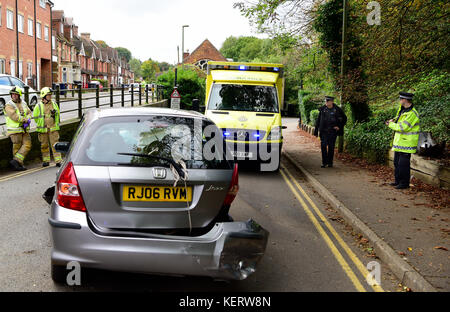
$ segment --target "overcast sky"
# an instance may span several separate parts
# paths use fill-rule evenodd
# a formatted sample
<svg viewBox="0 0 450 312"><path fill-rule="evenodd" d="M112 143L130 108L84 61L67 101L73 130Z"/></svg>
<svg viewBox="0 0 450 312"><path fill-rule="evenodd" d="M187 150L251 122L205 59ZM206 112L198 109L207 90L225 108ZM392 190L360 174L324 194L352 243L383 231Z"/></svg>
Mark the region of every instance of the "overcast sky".
<svg viewBox="0 0 450 312"><path fill-rule="evenodd" d="M104 40L109 46L116 47L121 46L129 49L135 57L144 61L150 58L162 62L176 63L177 59L177 46L181 46L182 37L181 26L186 25L191 26L185 29L185 50L193 51L207 37L219 50L227 36L254 35L261 38L265 36L256 34L246 18L242 17L238 9L233 9L233 4L236 0L142 0L54 0L55 10L65 10L65 17L73 17L75 24L79 26L79 32L89 32L93 40Z"/></svg>

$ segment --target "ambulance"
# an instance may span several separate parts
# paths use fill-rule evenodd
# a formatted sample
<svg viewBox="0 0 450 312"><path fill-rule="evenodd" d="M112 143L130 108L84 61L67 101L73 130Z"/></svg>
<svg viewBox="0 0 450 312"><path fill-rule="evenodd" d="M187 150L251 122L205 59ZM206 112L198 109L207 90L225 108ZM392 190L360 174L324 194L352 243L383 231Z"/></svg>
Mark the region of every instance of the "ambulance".
<svg viewBox="0 0 450 312"><path fill-rule="evenodd" d="M281 152L283 141L282 130L283 130L281 113L283 109L284 95L284 69L282 64L222 62L209 61L207 69L206 98L205 114L222 130L224 139L230 151L231 158L238 161L252 161L266 164L265 169L261 166L261 171L279 171Z"/></svg>

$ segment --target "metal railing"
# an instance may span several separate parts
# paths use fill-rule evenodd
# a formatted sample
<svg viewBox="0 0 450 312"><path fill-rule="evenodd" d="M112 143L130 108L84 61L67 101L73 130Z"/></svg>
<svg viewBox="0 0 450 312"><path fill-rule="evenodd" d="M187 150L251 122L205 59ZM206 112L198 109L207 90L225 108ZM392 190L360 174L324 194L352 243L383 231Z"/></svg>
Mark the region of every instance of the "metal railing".
<svg viewBox="0 0 450 312"><path fill-rule="evenodd" d="M73 113L77 112L76 116L71 118L77 118L81 119L84 111L92 108L113 107L132 107L157 102L163 100L163 86L157 84L155 90L152 90L150 85L143 86L139 84L139 88L135 88L133 85L129 88L122 84L119 88L111 85L107 88L100 89L99 85L94 88L82 88L82 85L78 85L76 88L68 89L61 89L58 84L53 91L53 99L59 107L61 116L65 114ZM27 85L24 89L23 99L32 110L40 101L40 92L30 92L29 88ZM8 94L0 94L0 99L10 96ZM1 122L0 127L5 126L5 122ZM0 109L3 110L3 106Z"/></svg>

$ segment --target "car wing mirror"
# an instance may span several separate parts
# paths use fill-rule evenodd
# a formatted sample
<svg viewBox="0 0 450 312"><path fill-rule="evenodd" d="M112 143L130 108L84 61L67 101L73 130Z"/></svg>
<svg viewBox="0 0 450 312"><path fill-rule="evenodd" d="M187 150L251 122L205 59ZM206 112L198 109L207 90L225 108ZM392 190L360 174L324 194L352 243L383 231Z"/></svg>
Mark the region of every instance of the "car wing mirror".
<svg viewBox="0 0 450 312"><path fill-rule="evenodd" d="M282 126L283 131L284 130L287 129L287 126Z"/></svg>
<svg viewBox="0 0 450 312"><path fill-rule="evenodd" d="M56 152L66 154L68 153L70 147L70 143L68 142L59 142L54 145Z"/></svg>

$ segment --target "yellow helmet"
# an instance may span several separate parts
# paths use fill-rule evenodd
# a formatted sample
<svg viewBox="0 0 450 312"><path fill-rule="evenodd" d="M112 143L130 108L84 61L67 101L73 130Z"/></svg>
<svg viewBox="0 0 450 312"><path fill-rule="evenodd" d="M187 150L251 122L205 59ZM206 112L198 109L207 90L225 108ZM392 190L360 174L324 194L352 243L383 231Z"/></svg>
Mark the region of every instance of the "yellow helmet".
<svg viewBox="0 0 450 312"><path fill-rule="evenodd" d="M10 95L13 94L19 94L17 95L22 96L22 89L19 87L16 86L14 87L10 90Z"/></svg>
<svg viewBox="0 0 450 312"><path fill-rule="evenodd" d="M44 87L41 91L40 93L40 97L43 98L49 94L52 94L52 90L48 87Z"/></svg>

